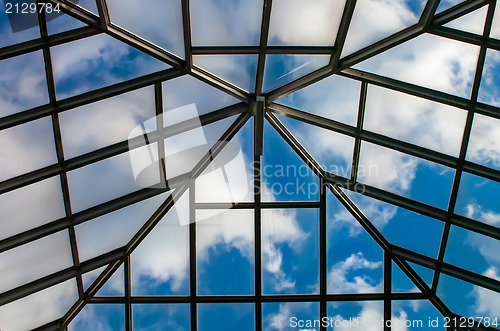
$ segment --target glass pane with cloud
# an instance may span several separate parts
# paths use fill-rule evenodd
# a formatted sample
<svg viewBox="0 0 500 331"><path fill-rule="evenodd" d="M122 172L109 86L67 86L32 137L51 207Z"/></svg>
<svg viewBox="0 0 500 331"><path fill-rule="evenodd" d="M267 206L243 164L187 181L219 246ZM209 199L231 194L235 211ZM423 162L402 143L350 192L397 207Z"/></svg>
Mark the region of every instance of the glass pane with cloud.
<svg viewBox="0 0 500 331"><path fill-rule="evenodd" d="M112 275L108 280L99 290L95 295L95 297L104 297L102 296L111 297L124 297L125 293L124 270L123 263Z"/></svg>
<svg viewBox="0 0 500 331"><path fill-rule="evenodd" d="M445 322L443 317L430 301L426 300L392 300L392 310L391 319L392 329L399 330L438 330L443 331L448 329L444 325Z"/></svg>
<svg viewBox="0 0 500 331"><path fill-rule="evenodd" d="M86 24L79 20L71 16L66 14L62 12L56 13L54 12L51 14L46 13L47 21L47 31L49 35L52 35L68 31L87 26ZM88 3L92 2L95 8L96 7L94 0L89 0L83 1L81 0L77 3L84 2ZM94 9L97 13L97 8Z"/></svg>
<svg viewBox="0 0 500 331"><path fill-rule="evenodd" d="M197 279L197 290L199 295L248 295L253 294L255 290L254 272L255 264L254 219L254 211L237 209L219 210L196 210L196 229Z"/></svg>
<svg viewBox="0 0 500 331"><path fill-rule="evenodd" d="M327 330L361 330L380 331L384 330L383 319L383 302L379 301L359 301L357 302L328 302L327 307L327 320L322 320L327 327Z"/></svg>
<svg viewBox="0 0 500 331"><path fill-rule="evenodd" d="M319 293L319 211L315 209L301 209L264 209L261 213L262 221L261 225L262 231L262 286L264 294L296 294Z"/></svg>
<svg viewBox="0 0 500 331"><path fill-rule="evenodd" d="M492 49L488 49L486 53L485 63L484 65L478 97L478 101L492 105L496 107L500 107L500 52Z"/></svg>
<svg viewBox="0 0 500 331"><path fill-rule="evenodd" d="M0 34L3 38L0 38L0 47L8 46L35 39L40 38L40 32L38 24L38 19L37 15L32 15L33 22L30 26L25 29L18 31L15 26L11 25L5 4L7 2L3 1L0 4ZM26 1L24 2L31 3L31 1Z"/></svg>
<svg viewBox="0 0 500 331"><path fill-rule="evenodd" d="M68 329L72 331L102 330L125 330L125 304L87 304L69 325Z"/></svg>
<svg viewBox="0 0 500 331"><path fill-rule="evenodd" d="M486 17L488 9L488 6L486 5L472 12L462 16L448 23L443 25L443 26L451 28L480 35L482 35L484 29Z"/></svg>
<svg viewBox="0 0 500 331"><path fill-rule="evenodd" d="M474 114L473 124L472 126L469 143L468 143L466 159L485 166L500 170L500 120L487 116L479 114Z"/></svg>
<svg viewBox="0 0 500 331"><path fill-rule="evenodd" d="M305 330L314 329L314 325L315 321L320 319L319 308L319 303L315 302L286 302L282 303L262 303L262 318L263 330L270 331L276 330L283 331Z"/></svg>

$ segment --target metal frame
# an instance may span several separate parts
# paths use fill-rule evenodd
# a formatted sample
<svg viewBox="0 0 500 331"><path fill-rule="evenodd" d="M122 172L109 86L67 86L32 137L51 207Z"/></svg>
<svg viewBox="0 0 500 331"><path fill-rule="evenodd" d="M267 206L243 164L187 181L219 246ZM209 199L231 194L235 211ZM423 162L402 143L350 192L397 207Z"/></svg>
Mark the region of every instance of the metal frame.
<svg viewBox="0 0 500 331"><path fill-rule="evenodd" d="M0 195L57 175L60 179L66 217L0 241L0 253L62 230L68 230L74 266L0 294L0 306L72 278L76 278L79 299L63 317L39 328L43 330L63 330L87 304L116 303L125 304L126 330L132 330L132 305L136 303L190 303L191 330L197 330L197 303L248 302L255 303L255 324L258 331L262 328L262 302L320 302L320 316L327 316L327 302L379 300L384 302L384 319L390 319L392 300L429 300L444 316L457 317L436 294L440 274L446 274L500 293L500 282L444 262L444 256L451 224L499 240L500 229L454 213L461 175L465 171L500 183L500 171L465 160L474 113L500 119L500 109L477 101L487 48L500 50L500 40L489 38L496 0L473 0L462 3L435 15L440 0L428 0L418 23L345 57L340 57L357 0L347 0L334 46L317 47L267 46L273 0L263 0L261 35L259 46L205 47L191 45L190 0L182 0L182 11L185 60L116 25L111 21L105 0L96 0L99 15L90 12L67 0L50 0L66 13L88 25L83 28L48 36L44 12L39 14L40 38L0 49L0 61L39 50L43 52L49 98L48 104L0 118L0 131L44 117L51 116L57 159L56 164L0 182ZM175 198L189 190L192 205L190 218L195 219L194 209L217 208L218 204L194 203L194 188L183 185L175 189L126 246L84 262L80 262L74 226L162 193L168 189L143 189L77 213L72 212L67 177L68 172L128 151L126 140L71 159L64 158L58 113L148 86L154 86L157 116L163 112L162 82L182 76L190 75L238 99L243 102L201 116L201 123L205 125L236 115L237 119L222 136L220 141L229 140L253 117L254 161L254 202L237 204L233 208L254 209L255 261L255 294L251 296L197 296L196 269L196 223L190 224L190 296L132 296L131 287L130 254L136 249L173 205ZM356 190L361 141L369 142L450 167L456 170L448 208L444 210L367 185L363 194L433 218L445 223L438 258L433 259L391 244L342 190ZM307 295L262 295L261 210L268 208L315 208L319 210L319 293ZM463 98L355 69L354 65L425 33L481 46L471 98ZM468 115L459 157L455 157L365 130L363 124L367 88L372 84L467 110ZM57 99L50 55L51 47L102 33L107 34L173 67L172 68L61 100ZM331 192L384 250L384 292L365 294L327 294L327 226L326 199L327 189ZM265 120L272 126L320 179L319 201L290 202L262 202L261 193L260 162L265 143L263 135ZM351 126L278 104L276 100L334 74L361 81L357 125ZM285 116L355 138L351 178L343 178L324 171L309 153L274 114ZM327 66L269 92L262 93L266 54L327 54L331 56ZM258 54L258 59L255 89L249 93L201 68L194 66L192 56L201 54ZM483 36L447 28L442 25L484 6L489 6ZM121 265L125 266L125 297L95 297L98 291ZM394 261L414 283L422 293L391 293L391 267ZM410 266L408 261L435 270L433 282L430 288ZM187 123L157 131L153 135L160 145L166 136L189 130L191 123ZM83 287L82 274L103 266L107 267L85 292ZM187 177L196 178L211 161L207 154ZM223 143L217 142L211 151L217 154L222 149ZM485 329L479 323L474 329Z"/></svg>

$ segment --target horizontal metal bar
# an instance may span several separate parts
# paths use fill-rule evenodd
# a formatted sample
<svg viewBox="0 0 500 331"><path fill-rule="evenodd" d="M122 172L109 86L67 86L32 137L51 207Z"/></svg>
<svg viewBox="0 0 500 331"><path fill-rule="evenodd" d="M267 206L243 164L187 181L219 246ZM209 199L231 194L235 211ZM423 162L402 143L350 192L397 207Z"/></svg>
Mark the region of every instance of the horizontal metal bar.
<svg viewBox="0 0 500 331"><path fill-rule="evenodd" d="M453 20L465 15L486 5L492 1L488 0L470 0L468 1L464 1L440 13L435 15L433 20L432 25L442 25L450 22Z"/></svg>
<svg viewBox="0 0 500 331"><path fill-rule="evenodd" d="M260 204L261 208L266 209L283 209L306 208L320 208L320 201L270 201L268 202L261 202ZM227 209L228 203L198 203L194 204L196 209ZM241 202L237 203L233 203L231 209L255 209L256 204L252 202Z"/></svg>
<svg viewBox="0 0 500 331"><path fill-rule="evenodd" d="M192 55L213 55L236 54L259 54L260 50L260 46L194 46L192 49ZM331 54L333 51L333 46L266 46L265 51L266 54Z"/></svg>

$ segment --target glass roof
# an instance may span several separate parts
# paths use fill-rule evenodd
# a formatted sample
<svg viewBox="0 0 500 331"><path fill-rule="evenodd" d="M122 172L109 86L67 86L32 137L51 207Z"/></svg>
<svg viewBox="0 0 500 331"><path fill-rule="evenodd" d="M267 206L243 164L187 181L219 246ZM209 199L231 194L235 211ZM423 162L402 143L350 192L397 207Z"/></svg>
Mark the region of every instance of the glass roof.
<svg viewBox="0 0 500 331"><path fill-rule="evenodd" d="M204 0L141 1L123 0L5 0L0 3L0 330L389 330L472 330L500 329L500 203L500 4L493 0L338 0L254 0L238 1Z"/></svg>

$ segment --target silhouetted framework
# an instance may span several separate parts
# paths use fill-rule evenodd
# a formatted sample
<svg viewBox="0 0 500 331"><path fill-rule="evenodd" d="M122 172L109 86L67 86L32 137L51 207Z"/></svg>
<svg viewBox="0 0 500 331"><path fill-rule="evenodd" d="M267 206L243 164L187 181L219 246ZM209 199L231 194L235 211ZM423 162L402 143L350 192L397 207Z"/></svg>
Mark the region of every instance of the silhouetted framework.
<svg viewBox="0 0 500 331"><path fill-rule="evenodd" d="M259 46L213 47L193 46L191 42L190 11L189 0L182 0L182 12L185 58L181 58L118 26L111 22L105 0L96 0L99 14L94 14L66 0L49 0L60 5L62 11L85 23L85 27L48 36L45 14L39 13L40 38L0 49L0 60L41 50L43 53L50 103L0 118L0 131L49 116L52 120L58 163L0 182L0 195L54 176L60 176L66 217L0 241L0 253L66 229L69 233L73 263L71 267L0 294L0 306L76 277L79 299L62 318L43 326L41 330L63 330L88 303L120 303L126 306L126 330L132 330L132 303L190 303L190 330L197 330L197 303L255 303L256 330L262 329L262 302L320 302L320 316L327 316L327 302L380 300L384 302L384 319L390 319L392 301L428 299L443 316L459 317L444 304L436 293L440 274L445 274L500 293L500 281L443 262L451 225L500 240L500 229L454 213L461 176L465 171L500 183L500 171L465 160L474 113L500 119L500 109L478 102L478 94L487 48L500 49L500 41L489 38L496 0L469 0L435 15L440 0L428 0L418 23L345 57L340 57L357 0L347 0L334 46L318 47L268 46L272 0L264 0ZM216 154L224 147L221 141L230 140L253 116L254 160L254 202L238 203L234 208L254 210L255 260L255 294L251 296L202 296L197 294L196 267L196 223L190 224L190 296L132 296L131 291L130 255L148 235L174 204L175 199L187 191L194 199L194 188L185 184L178 186L125 246L85 262L80 262L74 226L162 193L169 189L143 189L79 212L72 212L67 176L68 172L128 151L128 142L124 141L69 159L64 157L58 113L148 86L154 86L157 116L163 112L161 83L185 75L190 75L238 99L240 103L201 116L201 124L206 125L238 114L236 119L211 150ZM368 142L452 168L456 170L448 207L444 210L367 185L362 194L444 222L444 226L438 258L434 259L392 244L381 234L343 190L356 190L361 142ZM304 295L262 295L262 252L261 211L269 208L314 208L319 210L319 293ZM351 68L356 64L425 33L481 46L470 99L461 97ZM370 85L379 86L459 108L468 112L459 157L452 156L365 130L363 124L367 90ZM107 34L173 67L172 68L57 101L50 53L51 47L99 34ZM384 284L382 293L356 294L327 294L327 224L326 201L327 190L331 192L354 217L384 251ZM320 179L321 188L318 201L296 202L263 202L261 196L260 160L264 146L263 131L265 120L271 125ZM352 126L279 104L273 101L332 75L341 75L361 82L357 125ZM280 121L276 114L355 138L351 178L345 178L326 172ZM266 54L326 54L330 56L329 65L266 93L262 91ZM250 93L193 64L193 54L257 54L258 58L255 89ZM448 28L442 25L484 6L489 7L482 37ZM94 297L98 291L122 264L125 271L125 295L121 297ZM391 262L399 266L422 293L393 293L391 287ZM166 137L191 129L189 124L183 123L152 132L153 140L160 143ZM82 274L103 266L107 266L87 290L83 288ZM433 282L429 285L414 271L409 262L434 270ZM211 161L210 155L206 155L186 177L197 178ZM191 198L191 222L195 217L194 209L217 208L217 203L196 203ZM479 324L473 330L492 329Z"/></svg>

